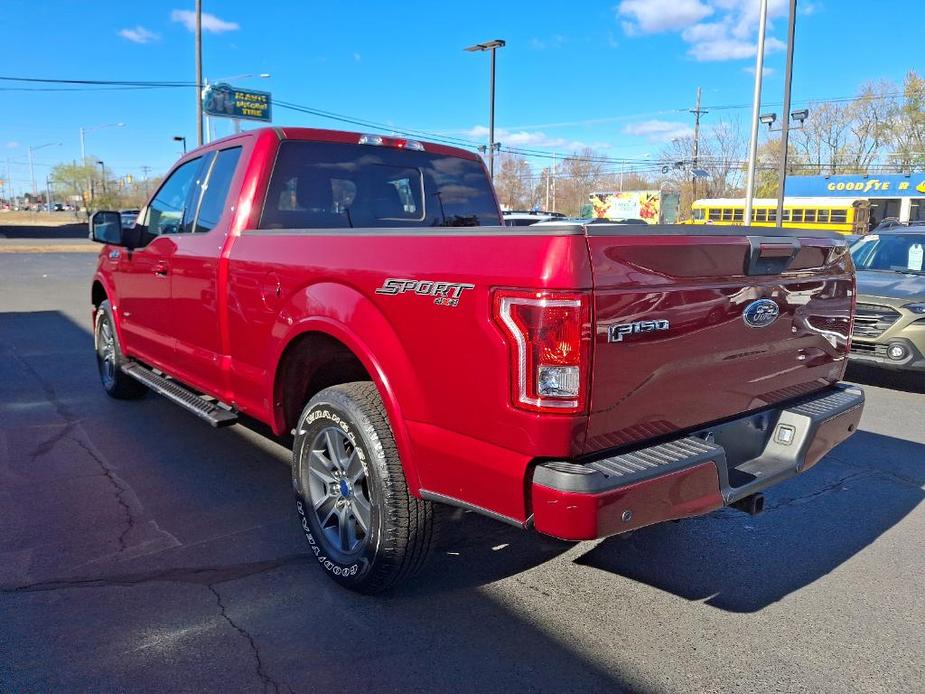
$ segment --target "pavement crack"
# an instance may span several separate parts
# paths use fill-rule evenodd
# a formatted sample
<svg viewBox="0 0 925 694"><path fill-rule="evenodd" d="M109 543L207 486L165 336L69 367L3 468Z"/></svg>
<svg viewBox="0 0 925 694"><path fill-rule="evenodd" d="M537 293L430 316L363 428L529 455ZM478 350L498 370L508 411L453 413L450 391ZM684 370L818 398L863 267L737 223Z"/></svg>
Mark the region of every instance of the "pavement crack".
<svg viewBox="0 0 925 694"><path fill-rule="evenodd" d="M20 366L35 379L58 415L64 422L63 428L37 446L30 454L30 461L34 463L37 459L53 450L62 440L69 439L85 451L98 466L115 490L115 499L125 512L126 524L117 539L120 553L127 548L127 537L137 523L131 508L124 497L128 490L118 479L112 469L92 447L73 434L78 424L78 420L61 401L54 386L50 383L11 345L11 353Z"/></svg>
<svg viewBox="0 0 925 694"><path fill-rule="evenodd" d="M77 437L73 436L69 438L87 453L100 467L104 475L116 491L115 497L117 502L123 509L126 519L126 525L118 537L119 551L124 551L127 547L126 537L134 529L136 522L134 515L130 506L126 501L124 497L127 492L126 487L119 481L114 472L107 464L103 458L97 454L95 450Z"/></svg>
<svg viewBox="0 0 925 694"><path fill-rule="evenodd" d="M874 473L870 472L860 472L843 476L823 487L817 489L810 493L797 497L785 498L772 505L765 506L765 512L774 511L783 508L802 504L821 496L827 495L840 489L846 484L861 479L878 476Z"/></svg>
<svg viewBox="0 0 925 694"><path fill-rule="evenodd" d="M40 457L51 451L58 443L69 435L77 424L77 419L61 401L54 386L43 378L33 366L19 353L14 345L10 344L10 353L23 370L33 377L39 385L45 397L58 415L64 422L63 428L34 448L30 453L30 461L34 462Z"/></svg>
<svg viewBox="0 0 925 694"><path fill-rule="evenodd" d="M195 567L181 567L144 572L90 577L71 577L49 580L17 586L0 586L0 593L9 594L52 591L67 589L116 587L128 587L155 582L170 582L200 585L216 585L263 573L286 566L306 563L306 554L296 554L275 559L223 566Z"/></svg>
<svg viewBox="0 0 925 694"><path fill-rule="evenodd" d="M271 690L277 694L280 692L280 685L265 671L263 662L260 651L253 636L245 629L234 621L229 614L220 594L211 582L206 586L215 598L223 619L247 641L255 659L257 676L259 677L263 684L262 688L264 692Z"/></svg>

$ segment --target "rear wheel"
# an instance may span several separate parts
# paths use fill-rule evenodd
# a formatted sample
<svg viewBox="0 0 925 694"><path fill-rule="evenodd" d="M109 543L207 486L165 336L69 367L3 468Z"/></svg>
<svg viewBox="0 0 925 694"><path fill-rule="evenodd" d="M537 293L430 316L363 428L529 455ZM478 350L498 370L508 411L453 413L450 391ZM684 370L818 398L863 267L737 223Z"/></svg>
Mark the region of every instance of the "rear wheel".
<svg viewBox="0 0 925 694"><path fill-rule="evenodd" d="M384 408L374 383L356 382L324 389L312 398L301 414L293 443L293 481L301 524L312 553L329 576L345 587L364 593L375 593L390 588L415 573L423 564L431 545L433 533L433 508L431 503L413 497L409 492Z"/></svg>
<svg viewBox="0 0 925 694"><path fill-rule="evenodd" d="M121 371L121 368L126 361L122 353L115 328L110 302L106 300L100 304L96 314L95 325L95 342L97 362L101 381L105 391L112 397L119 399L134 399L142 396L148 391L145 386Z"/></svg>

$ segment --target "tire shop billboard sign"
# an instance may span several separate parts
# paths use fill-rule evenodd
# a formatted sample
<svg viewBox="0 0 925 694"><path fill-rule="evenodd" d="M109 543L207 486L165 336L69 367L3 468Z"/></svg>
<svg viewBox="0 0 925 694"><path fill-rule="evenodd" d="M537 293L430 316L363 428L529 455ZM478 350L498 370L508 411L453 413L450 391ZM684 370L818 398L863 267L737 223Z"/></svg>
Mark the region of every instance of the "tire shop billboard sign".
<svg viewBox="0 0 925 694"><path fill-rule="evenodd" d="M241 89L225 83L216 83L205 88L203 92L203 111L210 116L267 122L271 121L271 96L269 92Z"/></svg>

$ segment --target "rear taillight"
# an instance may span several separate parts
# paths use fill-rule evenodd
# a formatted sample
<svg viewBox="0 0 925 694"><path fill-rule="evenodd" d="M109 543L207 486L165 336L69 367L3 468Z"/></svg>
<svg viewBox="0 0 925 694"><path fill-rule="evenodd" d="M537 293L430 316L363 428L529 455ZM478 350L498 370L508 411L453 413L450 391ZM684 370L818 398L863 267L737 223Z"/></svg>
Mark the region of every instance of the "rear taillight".
<svg viewBox="0 0 925 694"><path fill-rule="evenodd" d="M528 410L570 413L585 411L587 399L588 370L590 355L590 319L589 296L584 293L511 290L497 290L494 295L494 318L508 342L511 355L512 399L515 406Z"/></svg>

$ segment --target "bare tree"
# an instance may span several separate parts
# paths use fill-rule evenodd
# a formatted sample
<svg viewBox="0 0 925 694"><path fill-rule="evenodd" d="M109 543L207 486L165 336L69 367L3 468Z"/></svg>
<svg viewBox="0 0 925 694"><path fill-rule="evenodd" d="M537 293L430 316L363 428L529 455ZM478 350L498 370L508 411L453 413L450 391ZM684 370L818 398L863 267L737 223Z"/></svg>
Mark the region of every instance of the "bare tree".
<svg viewBox="0 0 925 694"><path fill-rule="evenodd" d="M533 205L533 188L532 184L533 174L530 166L525 157L513 154L499 154L495 161L495 176L494 183L499 203L509 209L530 209Z"/></svg>
<svg viewBox="0 0 925 694"><path fill-rule="evenodd" d="M888 140L892 148L891 154L895 163L903 170L908 171L925 169L925 81L916 71L910 71L905 78L903 88L903 99L894 101L891 105L887 121Z"/></svg>

